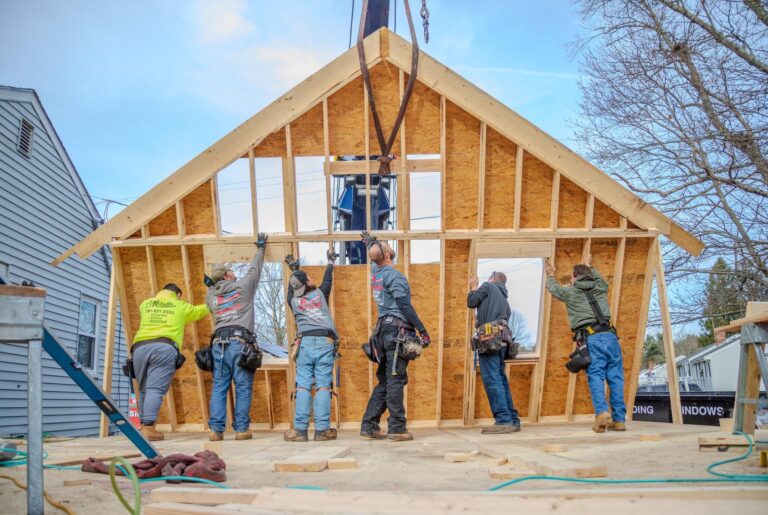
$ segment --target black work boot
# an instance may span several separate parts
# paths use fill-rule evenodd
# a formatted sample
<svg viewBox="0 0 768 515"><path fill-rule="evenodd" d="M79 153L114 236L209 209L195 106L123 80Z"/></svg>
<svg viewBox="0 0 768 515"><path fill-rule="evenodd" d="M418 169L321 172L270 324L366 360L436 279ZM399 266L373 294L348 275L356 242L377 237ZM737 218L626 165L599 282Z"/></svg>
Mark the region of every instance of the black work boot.
<svg viewBox="0 0 768 515"><path fill-rule="evenodd" d="M307 430L298 430L290 429L285 431L284 436L284 440L287 441L300 442L304 442L308 441L308 434Z"/></svg>
<svg viewBox="0 0 768 515"><path fill-rule="evenodd" d="M322 441L337 440L337 430L333 428L328 429L323 431L315 431L314 436L314 441Z"/></svg>

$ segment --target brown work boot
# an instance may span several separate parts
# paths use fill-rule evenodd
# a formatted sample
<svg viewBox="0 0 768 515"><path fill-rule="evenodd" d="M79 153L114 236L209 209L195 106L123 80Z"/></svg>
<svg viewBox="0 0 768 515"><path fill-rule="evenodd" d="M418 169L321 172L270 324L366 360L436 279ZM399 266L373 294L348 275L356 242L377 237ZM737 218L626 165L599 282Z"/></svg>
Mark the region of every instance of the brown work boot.
<svg viewBox="0 0 768 515"><path fill-rule="evenodd" d="M611 423L612 421L610 413L606 411L596 415L595 421L592 427L593 431L597 433L604 433Z"/></svg>
<svg viewBox="0 0 768 515"><path fill-rule="evenodd" d="M368 431L360 431L360 435L363 439L380 440L386 438L386 435L382 434L379 429Z"/></svg>
<svg viewBox="0 0 768 515"><path fill-rule="evenodd" d="M289 429L284 432L284 441L300 442L304 442L308 441L308 434L307 430L299 430Z"/></svg>
<svg viewBox="0 0 768 515"><path fill-rule="evenodd" d="M212 441L222 441L223 439L223 432L221 432L211 431L209 435L209 440Z"/></svg>
<svg viewBox="0 0 768 515"><path fill-rule="evenodd" d="M518 432L521 430L520 423L516 423L500 424L497 423L493 425L485 427L481 430L481 434L505 434L509 433Z"/></svg>
<svg viewBox="0 0 768 515"><path fill-rule="evenodd" d="M626 431L626 426L624 422L622 422L612 421L609 425L607 429L613 431L619 431L621 432Z"/></svg>
<svg viewBox="0 0 768 515"><path fill-rule="evenodd" d="M164 434L156 430L154 424L150 425L142 425L140 432L147 440L152 441L160 441L164 440Z"/></svg>
<svg viewBox="0 0 768 515"><path fill-rule="evenodd" d="M324 431L315 431L314 436L314 441L322 441L337 440L337 430L333 428L330 428Z"/></svg>
<svg viewBox="0 0 768 515"><path fill-rule="evenodd" d="M241 432L236 432L235 439L238 440L248 440L252 439L252 433L250 430L246 430Z"/></svg>
<svg viewBox="0 0 768 515"><path fill-rule="evenodd" d="M402 433L389 433L385 436L390 440L395 441L410 441L414 439L413 435L407 431Z"/></svg>

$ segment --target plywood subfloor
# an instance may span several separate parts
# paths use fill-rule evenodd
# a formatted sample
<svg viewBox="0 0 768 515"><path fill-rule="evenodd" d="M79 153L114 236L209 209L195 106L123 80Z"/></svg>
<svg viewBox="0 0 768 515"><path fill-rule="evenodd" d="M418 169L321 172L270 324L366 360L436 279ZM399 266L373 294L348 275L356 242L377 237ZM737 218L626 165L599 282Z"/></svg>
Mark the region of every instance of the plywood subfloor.
<svg viewBox="0 0 768 515"><path fill-rule="evenodd" d="M282 487L300 485L312 485L338 491L378 490L424 492L458 490L480 492L501 482L490 477L489 470L498 467L498 457L509 454L510 449L523 447L541 450L547 444L564 444L568 450L562 456L607 465L609 479L664 477L707 477L705 466L722 456L698 452L698 436L704 433L714 433L718 428L633 422L626 433L607 433L600 435L591 432L588 424L572 424L525 426L520 434L481 436L479 429L414 430L415 441L402 443L361 440L355 431L342 431L337 442L284 443L280 432L256 432L253 440L237 442L229 434L223 444L223 457L227 463L228 486L242 488ZM79 513L119 513L122 509L111 490L107 476L80 472L48 469L45 473L45 489L55 498L66 503ZM318 445L342 445L350 448L350 456L357 460L358 469L329 470L319 473L278 473L273 471L273 461L282 460ZM107 438L83 438L46 444L50 462L113 453L125 453L135 451L122 435ZM202 450L207 438L207 433L176 433L156 445L163 454L196 452ZM8 513L24 513L25 495L9 481L0 479L0 500ZM757 469L757 455L748 460L727 466L727 472L756 474L766 469ZM519 490L554 491L565 487L560 483L531 481L514 488ZM449 463L444 458L446 453L480 451L469 462ZM143 500L148 501L150 490L166 485L162 483L145 483L142 487ZM64 480L89 479L92 484L84 486L64 486ZM26 483L24 468L3 470ZM661 434L660 441L640 441L640 434ZM579 490L606 486L568 485ZM123 490L129 491L128 481L120 480Z"/></svg>

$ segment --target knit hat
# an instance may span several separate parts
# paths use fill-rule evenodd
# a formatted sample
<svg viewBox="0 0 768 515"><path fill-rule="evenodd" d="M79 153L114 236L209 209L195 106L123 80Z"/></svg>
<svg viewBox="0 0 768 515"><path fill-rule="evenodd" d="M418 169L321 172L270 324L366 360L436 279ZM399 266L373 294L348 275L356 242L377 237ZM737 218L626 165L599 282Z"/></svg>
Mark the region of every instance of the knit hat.
<svg viewBox="0 0 768 515"><path fill-rule="evenodd" d="M294 296L301 296L305 293L308 280L307 274L302 270L295 270L291 276L289 283L294 292Z"/></svg>

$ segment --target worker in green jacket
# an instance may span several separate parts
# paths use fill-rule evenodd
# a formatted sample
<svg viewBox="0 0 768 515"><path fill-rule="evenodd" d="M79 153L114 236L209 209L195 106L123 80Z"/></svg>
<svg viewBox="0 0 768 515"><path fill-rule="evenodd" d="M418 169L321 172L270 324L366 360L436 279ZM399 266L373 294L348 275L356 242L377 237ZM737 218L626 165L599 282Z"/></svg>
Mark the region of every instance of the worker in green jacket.
<svg viewBox="0 0 768 515"><path fill-rule="evenodd" d="M205 304L194 306L180 299L182 291L176 284L168 283L152 298L143 301L140 307L141 322L130 351L132 356L134 373L139 385L139 410L142 434L149 440L163 440L165 436L154 427L163 398L169 390L174 373L181 364L179 358L186 324L199 320L208 314L209 310Z"/></svg>
<svg viewBox="0 0 768 515"><path fill-rule="evenodd" d="M592 361L586 370L592 401L596 415L593 430L600 434L607 430L625 431L624 375L622 354L616 331L612 324L608 298L608 285L597 269L591 265L591 256L587 256L583 263L574 266L569 286L560 285L555 278L555 269L547 260L544 268L548 276L546 286L553 297L565 303L571 329L577 341L585 341ZM610 390L610 412L605 393L606 381ZM595 307L590 305L590 296L594 299Z"/></svg>

